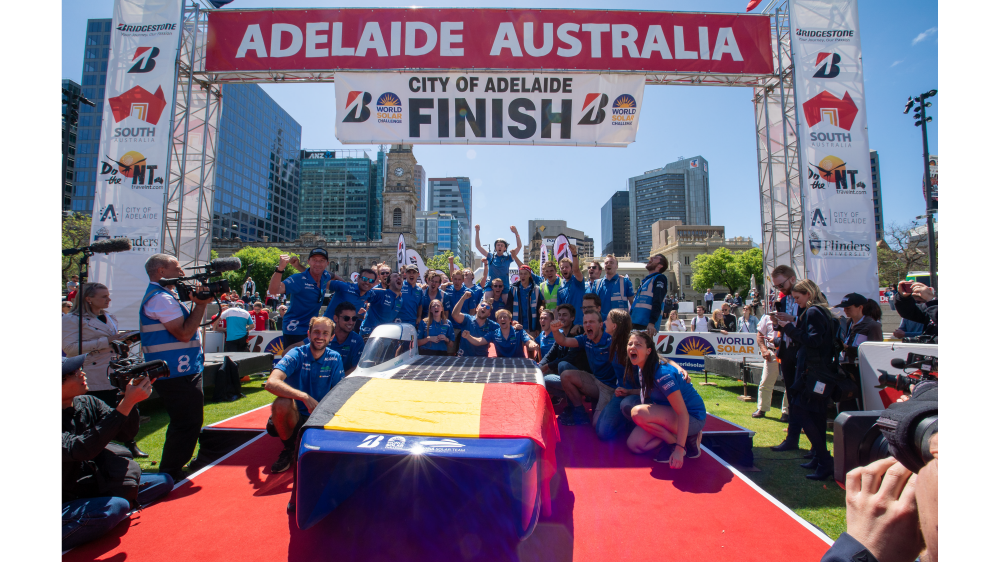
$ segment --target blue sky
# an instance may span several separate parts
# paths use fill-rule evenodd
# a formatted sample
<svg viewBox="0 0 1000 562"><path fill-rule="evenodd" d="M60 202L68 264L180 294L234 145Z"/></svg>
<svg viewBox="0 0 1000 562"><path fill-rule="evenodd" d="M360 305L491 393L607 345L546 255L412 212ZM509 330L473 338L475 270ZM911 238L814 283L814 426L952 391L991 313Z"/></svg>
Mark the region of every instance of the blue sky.
<svg viewBox="0 0 1000 562"><path fill-rule="evenodd" d="M626 148L455 146L416 146L414 152L429 177L468 176L473 180L473 221L482 225L484 242L506 234L513 223L525 238L529 218L563 219L600 242L600 208L616 190L627 189L627 178L684 157L703 156L710 164L712 224L726 226L727 236L751 236L759 244L761 233L751 89L741 88L648 86L645 92L636 142ZM860 1L860 15L870 146L880 154L885 223L910 221L923 212L921 138L912 118L901 113L906 97L938 87L938 3L924 0L907 3ZM334 135L333 84L263 85L264 89L302 125L302 148L336 148L341 146ZM82 66L86 19L111 17L113 0L63 1L62 77L80 81ZM737 12L745 10L746 0L632 2L626 6L614 2L578 0L573 8ZM230 6L237 8L338 6L373 6L372 2L337 1L331 2L235 0ZM432 7L505 7L497 2L480 3L460 0L419 4ZM937 123L929 125L930 152L937 152ZM564 8L564 2L536 2L532 8ZM379 2L380 6L411 6L407 3ZM937 102L928 114L937 118Z"/></svg>

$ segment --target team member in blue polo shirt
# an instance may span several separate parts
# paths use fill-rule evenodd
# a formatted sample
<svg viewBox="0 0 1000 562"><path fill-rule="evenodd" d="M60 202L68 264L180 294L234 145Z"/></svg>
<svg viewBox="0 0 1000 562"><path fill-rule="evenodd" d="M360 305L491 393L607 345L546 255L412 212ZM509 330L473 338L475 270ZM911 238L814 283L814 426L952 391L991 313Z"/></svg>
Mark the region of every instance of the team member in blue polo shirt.
<svg viewBox="0 0 1000 562"><path fill-rule="evenodd" d="M672 364L661 364L651 336L645 332L636 331L631 334L628 344L629 367L626 378L633 386L641 389L639 403L631 408L631 418L637 425L627 440L628 448L635 453L642 454L664 445L654 458L656 462L669 463L671 468L682 468L684 457L697 458L700 454L700 439L707 415L704 402L697 391Z"/></svg>
<svg viewBox="0 0 1000 562"><path fill-rule="evenodd" d="M498 327L492 331L484 333L482 337L476 337L465 331L462 337L474 345L486 347L488 343L493 343L497 357L525 357L524 347L527 346L529 353L534 353L538 346L527 333L520 329L516 329L511 326L512 317L510 311L503 309L496 313Z"/></svg>
<svg viewBox="0 0 1000 562"><path fill-rule="evenodd" d="M476 294L472 287L467 286L464 282L465 277L461 270L453 269L451 272L451 283L446 286L442 286L441 290L444 295L444 299L442 303L446 301L452 306L459 301L463 293ZM465 308L461 311L464 313L472 313L481 298L481 292L479 298L474 300L467 300L463 305Z"/></svg>
<svg viewBox="0 0 1000 562"><path fill-rule="evenodd" d="M481 302L475 310L475 316L460 312L465 308L465 303L472 298L471 293L467 292L461 296L452 308L452 318L455 330L464 331L477 338L481 338L483 335L499 328L498 324L489 318L491 310L487 303ZM459 345L458 356L474 356L487 357L489 349L487 345L478 346L463 337Z"/></svg>
<svg viewBox="0 0 1000 562"><path fill-rule="evenodd" d="M661 254L651 256L645 267L649 273L640 284L639 292L634 300L631 312L632 323L638 329L645 329L654 338L659 331L661 314L663 309L663 300L668 288L668 282L663 273L667 268L667 258Z"/></svg>
<svg viewBox="0 0 1000 562"><path fill-rule="evenodd" d="M487 303L491 310L490 315L491 320L497 321L496 316L497 311L507 308L508 298L509 294L503 286L502 280L498 278L492 280L490 285L492 288L484 291L482 299L482 302Z"/></svg>
<svg viewBox="0 0 1000 562"><path fill-rule="evenodd" d="M574 321L576 325L582 325L583 313L582 303L586 288L579 265L578 251L576 245L569 245L573 258L564 258L559 261L559 269L563 280L562 287L558 290L556 306L563 304L571 304L576 311L576 317Z"/></svg>
<svg viewBox="0 0 1000 562"><path fill-rule="evenodd" d="M428 316L421 321L417 328L417 335L420 355L448 355L448 346L455 338L454 330L444 310L441 300L434 299L428 305Z"/></svg>
<svg viewBox="0 0 1000 562"><path fill-rule="evenodd" d="M470 269L466 268L461 271L464 275L465 286L472 292L472 299L467 303L471 310L473 310L476 304L481 300L482 294L482 288L475 284L475 273Z"/></svg>
<svg viewBox="0 0 1000 562"><path fill-rule="evenodd" d="M440 300L445 308L446 314L452 306L452 294L448 293L441 287L443 280L442 274L434 271L427 271L427 284L421 291L421 298L420 303L417 309L418 313L418 318L425 318L429 309L430 302L434 300Z"/></svg>
<svg viewBox="0 0 1000 562"><path fill-rule="evenodd" d="M340 302L350 302L356 307L359 316L363 318L367 311L369 300L373 295L371 291L377 281L377 274L372 268L364 268L359 273L357 283L347 282L337 275L330 283L330 288L333 293L330 302L323 316L332 317L333 311ZM355 331L360 332L360 323L356 325Z"/></svg>
<svg viewBox="0 0 1000 562"><path fill-rule="evenodd" d="M364 319L361 330L362 335L366 340L376 327L383 324L396 322L402 303L402 292L403 279L399 273L391 273L387 281L388 289L369 289L369 309Z"/></svg>
<svg viewBox="0 0 1000 562"><path fill-rule="evenodd" d="M351 374L358 364L365 345L364 339L357 333L353 331L358 319L355 306L348 302L341 302L334 311L334 331L333 336L327 347L339 352L342 358L345 375Z"/></svg>
<svg viewBox="0 0 1000 562"><path fill-rule="evenodd" d="M476 248L487 260L487 266L484 271L489 279L502 278L505 292L509 285L509 279L508 270L513 260L512 256L519 253L522 248L522 244L519 235L515 226L510 227L512 233L514 233L516 240L516 247L512 252L506 253L509 245L506 240L499 238L495 241L494 246L495 253L488 252L482 245L480 241L480 225L475 225L476 235Z"/></svg>
<svg viewBox="0 0 1000 562"><path fill-rule="evenodd" d="M539 346L539 350L540 358L545 357L553 346L555 342L551 327L551 323L554 319L554 311L547 309L542 309L539 314L539 323L541 329L537 339Z"/></svg>
<svg viewBox="0 0 1000 562"><path fill-rule="evenodd" d="M287 255L282 254L270 281L268 292L275 295L287 294L292 302L282 318L282 338L286 349L292 345L306 339L310 319L317 316L323 302L326 290L333 276L327 271L329 261L327 251L322 248L314 248L307 257L308 269L301 273L291 275L282 282L281 278L286 268L290 263L293 267L299 267L298 258L293 260Z"/></svg>
<svg viewBox="0 0 1000 562"><path fill-rule="evenodd" d="M628 312L634 297L634 290L631 280L617 275L618 261L614 255L610 254L604 259L605 278L598 281L594 292L600 297L602 304L601 308L602 318L606 320L609 310L620 307Z"/></svg>
<svg viewBox="0 0 1000 562"><path fill-rule="evenodd" d="M297 346L286 352L268 378L265 389L277 396L271 407L271 415L266 426L267 432L283 441L284 447L271 469L274 474L288 469L295 454L296 442L299 431L319 402L345 375L341 355L327 346L331 339L334 328L332 320L324 317L313 317L309 325L309 345Z"/></svg>
<svg viewBox="0 0 1000 562"><path fill-rule="evenodd" d="M556 344L569 348L584 347L592 373L578 370L567 370L560 375L562 388L573 407L572 416L562 416L559 422L566 425L582 425L588 422L585 411L582 406L584 395L596 400L593 415L593 422L595 426L603 409L612 399L618 378L611 354L612 336L606 332L599 313L595 311L587 311L584 316L584 333L574 338L568 338L558 330L563 327L561 322L555 322L551 324ZM622 330L625 336L628 331Z"/></svg>
<svg viewBox="0 0 1000 562"><path fill-rule="evenodd" d="M419 277L419 271L417 266L412 264L404 266L404 281L401 289L402 297L401 307L398 316L399 322L409 324L415 327L417 322L420 317L418 310L423 297L423 293L418 283Z"/></svg>

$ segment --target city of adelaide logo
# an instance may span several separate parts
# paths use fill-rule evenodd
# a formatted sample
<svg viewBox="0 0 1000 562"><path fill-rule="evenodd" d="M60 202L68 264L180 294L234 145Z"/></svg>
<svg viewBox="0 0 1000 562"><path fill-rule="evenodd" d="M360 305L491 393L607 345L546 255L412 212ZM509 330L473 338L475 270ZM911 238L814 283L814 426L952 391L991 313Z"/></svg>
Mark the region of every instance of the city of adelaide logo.
<svg viewBox="0 0 1000 562"><path fill-rule="evenodd" d="M606 116L604 109L609 103L609 95L601 93L588 93L585 99L582 110L584 114L583 118L577 123L580 125L594 125L601 124L604 120Z"/></svg>
<svg viewBox="0 0 1000 562"><path fill-rule="evenodd" d="M136 63L126 73L147 73L154 69L156 64L155 57L159 55L160 51L158 47L138 47L135 52L132 59Z"/></svg>
<svg viewBox="0 0 1000 562"><path fill-rule="evenodd" d="M156 184L163 184L163 178L155 175L158 165L147 163L146 157L136 151L129 151L116 160L106 156L108 161L102 162L100 173L103 179L109 184L122 184L122 177L131 178L132 189L154 189Z"/></svg>
<svg viewBox="0 0 1000 562"><path fill-rule="evenodd" d="M827 258L871 258L871 244L867 242L852 240L841 240L821 237L817 232L811 231L809 237L809 244L811 253L816 256Z"/></svg>
<svg viewBox="0 0 1000 562"><path fill-rule="evenodd" d="M825 157L817 164L810 164L808 174L811 189L825 189L828 184L834 184L837 193L850 195L861 194L867 194L865 182L857 181L858 170L847 169L847 164L840 158L831 155Z"/></svg>
<svg viewBox="0 0 1000 562"><path fill-rule="evenodd" d="M696 356L715 355L715 350L709 341L703 338L696 336L691 336L681 341L677 346L677 353L679 354Z"/></svg>
<svg viewBox="0 0 1000 562"><path fill-rule="evenodd" d="M372 96L370 93L361 91L352 91L348 93L346 104L344 109L347 110L345 117L341 122L348 123L358 123L367 121L371 114L371 110L368 107L372 100Z"/></svg>
<svg viewBox="0 0 1000 562"><path fill-rule="evenodd" d="M377 123L402 124L402 108L400 98L391 92L386 92L381 95L376 102Z"/></svg>
<svg viewBox="0 0 1000 562"><path fill-rule="evenodd" d="M157 124L167 104L162 87L158 87L155 93L151 93L140 86L136 86L122 94L108 99L108 103L112 110L114 119L117 123L131 116L153 125Z"/></svg>
<svg viewBox="0 0 1000 562"><path fill-rule="evenodd" d="M629 126L633 125L637 109L637 104L635 98L628 94L623 94L614 100L612 107L612 126L619 125Z"/></svg>
<svg viewBox="0 0 1000 562"><path fill-rule="evenodd" d="M818 54L815 66L819 67L817 71L813 76L815 78L825 78L823 79L833 78L839 75L840 71L838 64L841 60L840 55L836 53L822 52Z"/></svg>

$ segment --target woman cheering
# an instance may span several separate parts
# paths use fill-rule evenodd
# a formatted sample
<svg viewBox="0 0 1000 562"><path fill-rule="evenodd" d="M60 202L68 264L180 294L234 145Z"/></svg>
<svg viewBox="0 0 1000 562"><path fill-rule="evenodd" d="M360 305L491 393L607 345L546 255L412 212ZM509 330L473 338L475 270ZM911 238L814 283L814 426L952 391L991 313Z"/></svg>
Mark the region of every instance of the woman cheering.
<svg viewBox="0 0 1000 562"><path fill-rule="evenodd" d="M428 306L428 316L422 320L417 329L418 346L420 355L426 355L443 356L448 355L448 346L454 339L454 329L444 313L444 308L441 300L433 299Z"/></svg>

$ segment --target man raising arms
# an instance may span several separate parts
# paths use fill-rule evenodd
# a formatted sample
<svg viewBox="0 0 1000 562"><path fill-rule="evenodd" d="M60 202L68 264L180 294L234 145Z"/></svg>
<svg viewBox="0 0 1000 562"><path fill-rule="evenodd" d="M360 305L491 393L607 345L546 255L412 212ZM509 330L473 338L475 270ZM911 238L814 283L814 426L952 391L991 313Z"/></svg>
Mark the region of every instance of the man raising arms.
<svg viewBox="0 0 1000 562"><path fill-rule="evenodd" d="M329 263L327 251L322 248L315 248L307 255L308 269L302 273L294 274L283 281L281 278L287 265L300 268L298 258L293 259L284 254L280 256L279 263L271 277L268 289L269 293L277 295L287 294L293 300L282 318L282 338L285 349L307 338L309 320L317 315L322 304L325 292L332 278L327 269Z"/></svg>

